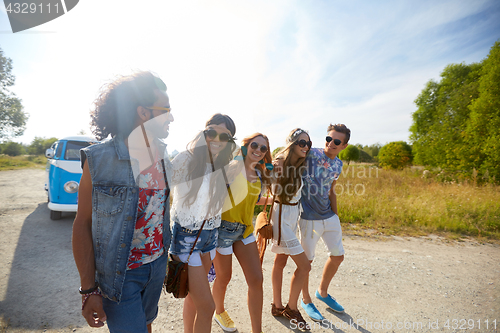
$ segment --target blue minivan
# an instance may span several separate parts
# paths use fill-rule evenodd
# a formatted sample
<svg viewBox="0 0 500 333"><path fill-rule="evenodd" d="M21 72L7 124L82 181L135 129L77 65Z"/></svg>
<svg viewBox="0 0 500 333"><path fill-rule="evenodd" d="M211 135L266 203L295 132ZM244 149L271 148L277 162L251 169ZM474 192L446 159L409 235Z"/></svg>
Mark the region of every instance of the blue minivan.
<svg viewBox="0 0 500 333"><path fill-rule="evenodd" d="M50 210L50 218L53 220L60 220L62 212L77 212L77 199L79 184L82 172L80 161L80 149L97 142L97 141L89 136L74 136L66 137L57 141L46 151L45 155L48 159L46 169L46 180L45 187L48 197L48 207Z"/></svg>

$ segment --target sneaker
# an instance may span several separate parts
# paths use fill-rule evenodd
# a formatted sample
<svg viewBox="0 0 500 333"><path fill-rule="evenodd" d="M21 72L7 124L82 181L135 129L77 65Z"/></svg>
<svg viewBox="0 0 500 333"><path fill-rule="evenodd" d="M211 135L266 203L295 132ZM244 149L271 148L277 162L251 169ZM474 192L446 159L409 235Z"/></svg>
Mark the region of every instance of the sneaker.
<svg viewBox="0 0 500 333"><path fill-rule="evenodd" d="M324 303L334 311L338 313L344 313L344 308L332 297L328 294L327 297L321 297L321 296L317 290L315 294L315 295L319 300L324 302Z"/></svg>
<svg viewBox="0 0 500 333"><path fill-rule="evenodd" d="M272 316L277 317L283 316L283 310L284 312L285 308L280 308L276 307L274 303L270 304L272 305L271 312Z"/></svg>
<svg viewBox="0 0 500 333"><path fill-rule="evenodd" d="M293 320L293 324L295 324L298 329L303 331L306 330L310 330L310 326L309 325L303 318L301 314L298 310L294 310L290 309L288 304L283 312L283 316L285 316L292 324L292 320Z"/></svg>
<svg viewBox="0 0 500 333"><path fill-rule="evenodd" d="M324 318L321 314L317 309L313 303L311 303L305 304L301 298L301 306L305 311L308 316L313 320L317 322L319 322L323 320Z"/></svg>
<svg viewBox="0 0 500 333"><path fill-rule="evenodd" d="M227 331L232 332L236 330L236 327L233 321L228 314L227 311L222 312L224 313L219 314L215 314L214 317L215 321L220 325L223 330Z"/></svg>

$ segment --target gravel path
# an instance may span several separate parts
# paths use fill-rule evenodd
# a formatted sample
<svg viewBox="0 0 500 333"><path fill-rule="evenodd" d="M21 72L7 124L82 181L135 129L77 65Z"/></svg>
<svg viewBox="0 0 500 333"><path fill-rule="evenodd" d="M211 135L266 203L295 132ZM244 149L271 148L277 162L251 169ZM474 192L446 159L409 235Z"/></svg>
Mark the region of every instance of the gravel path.
<svg viewBox="0 0 500 333"><path fill-rule="evenodd" d="M481 244L474 240L451 242L436 236L413 238L387 237L372 238L344 236L346 257L331 285L329 292L345 307L347 313L339 315L316 303L326 320L313 326L311 332L457 332L466 330L472 332L500 332L500 249L498 245ZM0 332L107 332L105 328L96 330L88 327L80 314L79 279L71 251L71 231L74 214L69 214L59 221L50 221L43 187L44 170L0 171ZM251 331L246 302L246 285L239 265L235 261L233 278L228 288L226 306L241 333ZM164 293L161 298L159 315L153 326L155 332L182 332L182 302ZM264 298L263 331L268 332L298 331L284 319L276 319L270 315L272 253L267 251L264 263ZM317 287L326 255L324 247L320 245L311 272L311 290ZM284 291L288 292L290 279L295 265L290 261L284 273ZM214 322L212 332L223 332Z"/></svg>

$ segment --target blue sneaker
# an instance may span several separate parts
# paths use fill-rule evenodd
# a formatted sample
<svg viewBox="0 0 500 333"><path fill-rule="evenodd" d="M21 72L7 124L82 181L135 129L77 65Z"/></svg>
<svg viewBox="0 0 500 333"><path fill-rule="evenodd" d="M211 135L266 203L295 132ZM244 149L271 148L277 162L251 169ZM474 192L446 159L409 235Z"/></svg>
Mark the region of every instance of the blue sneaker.
<svg viewBox="0 0 500 333"><path fill-rule="evenodd" d="M305 304L301 298L301 306L305 311L310 318L314 321L319 322L323 320L324 318L321 314L317 309L313 303Z"/></svg>
<svg viewBox="0 0 500 333"><path fill-rule="evenodd" d="M315 294L316 298L317 298L322 301L329 307L334 311L340 313L344 313L344 308L332 297L328 294L328 296L326 297L321 297L321 296L317 290Z"/></svg>

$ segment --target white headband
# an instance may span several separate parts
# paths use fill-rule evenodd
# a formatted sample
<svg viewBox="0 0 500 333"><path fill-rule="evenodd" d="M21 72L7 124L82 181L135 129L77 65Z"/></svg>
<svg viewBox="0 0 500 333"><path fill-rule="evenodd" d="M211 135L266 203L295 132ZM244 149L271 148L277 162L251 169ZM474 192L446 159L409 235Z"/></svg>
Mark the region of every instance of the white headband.
<svg viewBox="0 0 500 333"><path fill-rule="evenodd" d="M306 133L305 131L301 129L297 129L291 136L287 138L287 143L294 141L300 134L305 133Z"/></svg>

